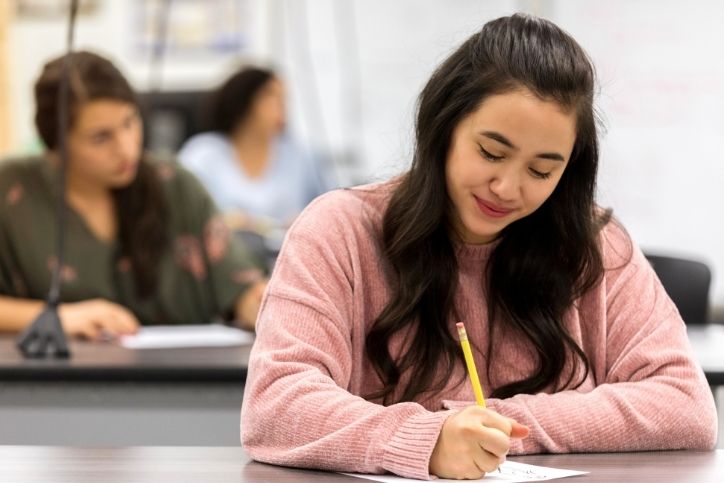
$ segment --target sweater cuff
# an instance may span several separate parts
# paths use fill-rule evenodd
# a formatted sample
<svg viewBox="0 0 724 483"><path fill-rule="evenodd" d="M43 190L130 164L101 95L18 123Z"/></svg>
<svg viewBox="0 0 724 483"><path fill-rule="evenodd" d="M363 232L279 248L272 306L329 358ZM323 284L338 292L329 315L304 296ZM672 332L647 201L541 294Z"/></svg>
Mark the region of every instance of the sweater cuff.
<svg viewBox="0 0 724 483"><path fill-rule="evenodd" d="M429 472L429 461L444 422L454 411L430 412L426 411L415 415L405 421L398 429L390 441L385 445L383 460L383 469L403 477L427 480L431 479Z"/></svg>

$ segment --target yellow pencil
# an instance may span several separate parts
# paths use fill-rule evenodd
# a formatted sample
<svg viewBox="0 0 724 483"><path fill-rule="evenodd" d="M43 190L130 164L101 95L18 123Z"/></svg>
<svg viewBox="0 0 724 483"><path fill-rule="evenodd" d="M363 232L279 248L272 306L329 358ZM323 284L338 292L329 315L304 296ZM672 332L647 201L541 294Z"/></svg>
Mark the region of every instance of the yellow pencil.
<svg viewBox="0 0 724 483"><path fill-rule="evenodd" d="M486 405L482 389L479 379L470 345L464 325L461 321L456 324L467 367L468 374L471 381L476 400L478 406L486 407Z"/></svg>

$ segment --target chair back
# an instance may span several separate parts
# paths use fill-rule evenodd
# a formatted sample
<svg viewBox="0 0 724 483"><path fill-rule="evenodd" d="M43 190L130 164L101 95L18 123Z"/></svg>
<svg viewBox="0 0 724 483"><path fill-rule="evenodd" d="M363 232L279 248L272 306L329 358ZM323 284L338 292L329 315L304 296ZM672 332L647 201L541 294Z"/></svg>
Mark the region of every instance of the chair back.
<svg viewBox="0 0 724 483"><path fill-rule="evenodd" d="M711 281L711 271L705 263L687 259L651 254L645 254L648 260L661 281L664 288L677 307L684 321L688 324L700 324L709 322L709 293Z"/></svg>
<svg viewBox="0 0 724 483"><path fill-rule="evenodd" d="M161 91L155 92L140 93L139 98L144 119L144 143L146 148L156 153L176 154L183 142L193 135L203 130L205 101L208 94L206 91Z"/></svg>

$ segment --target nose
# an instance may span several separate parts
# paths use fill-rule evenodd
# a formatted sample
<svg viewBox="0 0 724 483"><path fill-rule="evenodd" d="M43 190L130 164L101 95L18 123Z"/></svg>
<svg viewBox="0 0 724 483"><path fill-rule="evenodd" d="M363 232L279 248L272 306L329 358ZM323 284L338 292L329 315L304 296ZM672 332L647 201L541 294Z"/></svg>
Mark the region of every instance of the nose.
<svg viewBox="0 0 724 483"><path fill-rule="evenodd" d="M502 201L513 201L520 196L521 186L520 174L518 172L513 166L501 166L490 182L490 191Z"/></svg>
<svg viewBox="0 0 724 483"><path fill-rule="evenodd" d="M142 141L139 136L138 130L134 129L122 129L117 134L115 138L115 148L117 155L121 157L126 161L134 161L139 152L140 145Z"/></svg>

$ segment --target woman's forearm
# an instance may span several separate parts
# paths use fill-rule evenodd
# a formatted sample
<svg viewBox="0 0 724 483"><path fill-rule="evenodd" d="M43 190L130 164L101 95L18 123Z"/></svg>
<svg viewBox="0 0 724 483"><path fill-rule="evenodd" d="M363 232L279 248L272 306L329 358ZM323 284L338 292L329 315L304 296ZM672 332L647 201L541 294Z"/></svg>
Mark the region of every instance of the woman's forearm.
<svg viewBox="0 0 724 483"><path fill-rule="evenodd" d="M44 301L40 300L18 298L0 295L0 331L11 332L18 332L24 329L41 311L44 305Z"/></svg>

